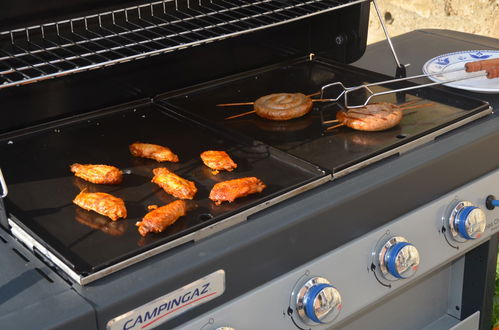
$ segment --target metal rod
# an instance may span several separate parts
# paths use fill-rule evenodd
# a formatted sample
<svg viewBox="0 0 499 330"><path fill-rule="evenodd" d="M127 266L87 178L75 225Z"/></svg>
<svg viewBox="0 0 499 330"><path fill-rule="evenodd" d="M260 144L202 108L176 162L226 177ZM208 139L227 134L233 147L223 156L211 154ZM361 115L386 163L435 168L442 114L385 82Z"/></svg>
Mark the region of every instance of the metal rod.
<svg viewBox="0 0 499 330"><path fill-rule="evenodd" d="M2 195L1 193L0 198L5 198L8 194L8 188L1 169L0 167L0 185L2 189Z"/></svg>
<svg viewBox="0 0 499 330"><path fill-rule="evenodd" d="M161 37L161 39L166 39L175 44L178 44L178 42L172 39L171 38L170 36L175 33L166 27L168 25L162 24L157 24L149 20L144 18L140 15L139 16L139 20L144 22L148 24L168 33L168 35L163 35L159 33L153 31L149 31ZM152 5L150 7L150 12L151 18L155 17L154 14L154 9Z"/></svg>
<svg viewBox="0 0 499 330"><path fill-rule="evenodd" d="M322 99L334 102L338 101L341 97L345 95L345 99L348 93L361 89L366 89L370 93L375 94L369 87L382 85L421 78L436 76L449 73L461 72L465 73L464 68L457 68L452 70L438 72L434 73L424 74L408 77L391 79L379 82L370 83L362 85L357 86L349 87L344 86L341 82L336 82L325 85L321 88L320 94ZM325 90L333 86L339 86L341 91L336 98L330 98L328 99L324 98ZM462 80L466 79L473 78L473 76L469 76L467 77L459 78L455 81ZM419 85L410 89L415 89L425 85ZM396 91L389 91L383 94L388 94ZM367 102L362 105L356 106L358 107L365 106ZM382 95L381 93L376 95ZM448 81L442 82L447 83ZM347 104L346 99L345 104ZM373 95L370 97L374 97Z"/></svg>
<svg viewBox="0 0 499 330"><path fill-rule="evenodd" d="M464 68L456 68L456 69L445 71L438 72L434 73L423 74L407 77L398 78L377 82L365 84L360 86L352 87L347 88L347 90L354 91L352 90L360 89L366 87L381 85L398 82L416 79L421 78L426 78L434 76L438 76L443 74L459 72L462 71L464 74ZM466 79L468 78L464 78L462 79Z"/></svg>
<svg viewBox="0 0 499 330"><path fill-rule="evenodd" d="M125 35L118 35L118 33L107 28L105 28L100 22L100 25L101 29L105 30L111 33L116 36L120 37L127 40L131 43L126 46L117 42L113 40L113 44L114 43L122 47L119 49L126 49L131 50L137 54L140 53L140 52L130 47L132 46L139 45L151 51L152 50L156 49L142 43L140 43L134 40L129 38ZM116 23L114 16L113 14L113 25L121 29L126 31L130 31L131 30L127 28ZM154 41L141 35L142 38L146 39L147 42L154 42ZM158 44L162 47L164 45ZM127 17L126 15L126 19L128 19Z"/></svg>
<svg viewBox="0 0 499 330"><path fill-rule="evenodd" d="M107 52L109 52L117 54L117 55L122 57L126 57L126 55L122 53L117 50L114 50L98 42L91 42L91 43L96 45L101 48L107 50ZM102 36L88 28L87 20L85 20L85 31L88 33L102 37ZM112 42L118 45L119 47L117 48L121 49L122 47L121 48L122 45L113 41L108 37L103 37L102 40L107 40ZM72 28L72 33L77 36L83 39L89 39L84 36L78 33L74 32Z"/></svg>
<svg viewBox="0 0 499 330"><path fill-rule="evenodd" d="M357 105L353 106L348 104L348 93L352 92L360 88L350 89L345 91L345 106L348 108L357 108L362 107L369 103L369 101L374 97L394 93L407 91L422 88L443 84L474 78L479 77L486 76L488 72L473 72L475 73L470 73L466 76L450 79L444 81L428 83L427 84L419 85L381 92L374 93L368 88L366 88L371 94L365 101L362 105Z"/></svg>
<svg viewBox="0 0 499 330"><path fill-rule="evenodd" d="M80 48L93 55L104 59L106 62L112 60L108 58L101 54L103 52L96 52L88 48L82 44L83 43L78 44L74 41L66 37L59 33L59 29L57 29L58 31L58 37L68 42L72 45ZM86 56L86 54L82 54L82 56Z"/></svg>
<svg viewBox="0 0 499 330"><path fill-rule="evenodd" d="M402 66L399 60L390 37L388 30L385 25L380 11L377 4L377 0L372 0L374 7L383 30L387 40L393 56L396 63L397 67L402 67Z"/></svg>
<svg viewBox="0 0 499 330"><path fill-rule="evenodd" d="M199 19L211 25L212 26L206 27L209 28L219 28L223 30L228 33L234 32L233 30L229 29L224 26L225 25L229 24L231 22L223 21L222 19L215 17L210 17L210 18L219 22L221 23L215 24L214 24L204 19L204 17L209 17L207 14L193 8L189 8L190 10L199 14L197 17L201 17ZM191 18L193 16L189 14L188 14ZM236 19L232 19L236 21L238 20Z"/></svg>
<svg viewBox="0 0 499 330"><path fill-rule="evenodd" d="M68 60L53 52L48 50L44 47L39 45L36 43L32 41L28 41L28 43L40 49L44 50L44 52L51 55L52 56L57 58L59 60L53 60L46 62L48 61L44 62L48 64L63 63L67 63L73 66L73 67L77 67L78 65L70 60Z"/></svg>
<svg viewBox="0 0 499 330"><path fill-rule="evenodd" d="M46 75L47 73L40 69L36 67L35 67L21 58L22 59L17 59L22 62L23 62L26 68L32 69L39 72L43 75ZM2 52L6 54L8 56L9 54L4 51L5 50L0 49L0 52ZM31 78L31 77L25 74L22 75L26 77L27 78ZM18 72L22 74L22 73L15 69L15 72Z"/></svg>
<svg viewBox="0 0 499 330"><path fill-rule="evenodd" d="M91 64L95 64L95 62L85 57L84 54L78 54L70 49L69 47L61 48L57 48L57 47L53 49L62 49L67 52L72 54L73 55L69 57L65 57L65 59L72 60L77 58L88 62ZM53 45L57 45L56 43L51 40L47 38L44 38L44 41L49 43ZM51 51L48 49L47 47L47 51Z"/></svg>
<svg viewBox="0 0 499 330"><path fill-rule="evenodd" d="M186 31L178 33L176 33L168 29L167 26L171 26L172 25L168 23L168 21L156 15L151 18L153 18L162 22L164 23L162 24L157 24L166 30L170 31L171 34L165 37L177 43L179 43L178 42L170 38L177 37L183 38L193 43L197 42L197 39L192 38L187 35L191 32L186 30Z"/></svg>

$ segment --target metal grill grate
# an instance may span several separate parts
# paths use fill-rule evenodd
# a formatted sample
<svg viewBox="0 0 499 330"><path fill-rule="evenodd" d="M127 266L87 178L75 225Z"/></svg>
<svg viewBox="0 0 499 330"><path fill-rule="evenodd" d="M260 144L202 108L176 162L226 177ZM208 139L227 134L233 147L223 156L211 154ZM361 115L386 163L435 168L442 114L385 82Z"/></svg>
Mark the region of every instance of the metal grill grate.
<svg viewBox="0 0 499 330"><path fill-rule="evenodd" d="M231 37L301 19L325 12L371 0L312 0L308 1L284 0L241 1L237 0L204 0L183 2L175 0L164 0L147 4L93 15L3 32L0 33L0 88L30 83L46 79L108 66Z"/></svg>

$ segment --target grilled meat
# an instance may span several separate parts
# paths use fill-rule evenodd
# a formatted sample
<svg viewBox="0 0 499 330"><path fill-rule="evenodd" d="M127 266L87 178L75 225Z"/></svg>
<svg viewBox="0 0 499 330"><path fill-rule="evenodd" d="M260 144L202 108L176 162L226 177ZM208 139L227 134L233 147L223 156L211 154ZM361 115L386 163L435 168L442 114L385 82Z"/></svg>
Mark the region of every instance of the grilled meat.
<svg viewBox="0 0 499 330"><path fill-rule="evenodd" d="M224 201L232 202L236 199L242 197L252 194L261 192L267 187L262 181L255 177L248 177L226 181L215 184L210 193L209 198L214 201L216 205L220 205Z"/></svg>
<svg viewBox="0 0 499 330"><path fill-rule="evenodd" d="M214 170L222 170L233 171L238 166L230 157L225 151L219 151L209 150L209 151L202 152L200 156L204 164Z"/></svg>
<svg viewBox="0 0 499 330"><path fill-rule="evenodd" d="M150 144L137 142L130 145L129 148L133 156L146 158L153 159L159 162L169 161L170 162L179 162L179 157L170 150L169 148L154 144Z"/></svg>
<svg viewBox="0 0 499 330"><path fill-rule="evenodd" d="M399 106L389 103L381 102L383 103L372 103L360 108L347 109L347 111L343 110L339 111L336 116L339 122L353 129L364 131L380 131L389 129L399 124L403 116L402 110Z"/></svg>
<svg viewBox="0 0 499 330"><path fill-rule="evenodd" d="M126 218L127 212L124 201L121 199L106 193L99 192L95 193L88 193L81 191L72 202L86 210L93 211L108 217L114 221L120 218Z"/></svg>
<svg viewBox="0 0 499 330"><path fill-rule="evenodd" d="M158 208L146 214L142 220L142 221L136 223L140 235L145 236L149 233L153 232L155 233L159 233L165 230L169 226L176 222L178 218L185 215L187 209L185 201L181 200L177 200L173 202Z"/></svg>
<svg viewBox="0 0 499 330"><path fill-rule="evenodd" d="M122 174L121 170L113 166L105 165L100 165L86 164L86 165L76 163L70 166L70 170L78 177L90 182L97 184L118 184L122 182Z"/></svg>
<svg viewBox="0 0 499 330"><path fill-rule="evenodd" d="M166 168L157 168L153 170L154 176L152 182L156 183L161 187L169 194L181 199L192 199L196 193L197 189L194 182L182 178L170 171Z"/></svg>
<svg viewBox="0 0 499 330"><path fill-rule="evenodd" d="M301 93L276 93L274 94L266 95L259 98L254 102L254 110L258 116L271 120L281 121L301 117L311 111L313 103L311 98Z"/></svg>

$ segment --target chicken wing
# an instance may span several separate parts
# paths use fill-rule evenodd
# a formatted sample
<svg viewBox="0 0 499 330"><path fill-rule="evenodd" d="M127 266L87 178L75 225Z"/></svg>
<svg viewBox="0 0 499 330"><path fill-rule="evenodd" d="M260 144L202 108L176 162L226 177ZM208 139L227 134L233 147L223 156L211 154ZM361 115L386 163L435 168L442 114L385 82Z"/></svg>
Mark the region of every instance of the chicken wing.
<svg viewBox="0 0 499 330"><path fill-rule="evenodd" d="M236 199L242 197L252 194L261 192L267 187L262 181L255 177L248 177L226 181L215 184L210 193L209 198L214 201L216 205L220 205L224 201L232 202Z"/></svg>
<svg viewBox="0 0 499 330"><path fill-rule="evenodd" d="M154 144L150 144L137 142L130 145L129 148L133 156L153 159L159 162L169 161L170 162L179 162L179 157L170 150L169 148Z"/></svg>
<svg viewBox="0 0 499 330"><path fill-rule="evenodd" d="M177 200L173 202L158 208L146 214L142 220L142 221L135 223L141 236L145 236L151 232L159 233L165 230L169 226L176 222L178 218L185 215L187 207L185 201L181 200Z"/></svg>
<svg viewBox="0 0 499 330"><path fill-rule="evenodd" d="M238 166L230 157L225 151L218 151L210 150L202 153L200 156L205 165L209 167L214 170L222 170L233 171Z"/></svg>
<svg viewBox="0 0 499 330"><path fill-rule="evenodd" d="M90 182L97 184L118 184L122 182L122 171L114 166L104 165L82 164L74 163L70 168L73 173L78 177Z"/></svg>
<svg viewBox="0 0 499 330"><path fill-rule="evenodd" d="M127 212L124 201L121 199L106 193L96 192L98 193L87 193L82 190L76 197L73 201L73 203L86 210L93 211L108 217L114 221L120 218L126 218Z"/></svg>
<svg viewBox="0 0 499 330"><path fill-rule="evenodd" d="M154 176L152 182L156 183L161 187L169 194L181 199L192 199L196 193L197 189L194 182L185 179L178 176L166 168L157 168L153 170Z"/></svg>

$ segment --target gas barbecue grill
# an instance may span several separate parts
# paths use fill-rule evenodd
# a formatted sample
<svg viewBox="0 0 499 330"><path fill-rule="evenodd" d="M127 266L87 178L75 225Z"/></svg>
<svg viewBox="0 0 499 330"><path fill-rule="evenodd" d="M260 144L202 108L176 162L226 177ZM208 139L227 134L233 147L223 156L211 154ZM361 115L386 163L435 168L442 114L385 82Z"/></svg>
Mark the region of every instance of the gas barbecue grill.
<svg viewBox="0 0 499 330"><path fill-rule="evenodd" d="M384 95L375 101L432 103L426 108L407 110L400 125L383 132L358 132L344 127L328 132L324 124L345 106L341 101L316 104L309 115L286 122L269 122L253 114L226 121L226 117L250 110L244 107L220 108L215 104L255 100L259 96L282 91L310 94L335 81L351 86L385 80L391 75L404 75L407 62L409 74L416 74L426 59L452 50L498 48L497 40L440 31L418 31L396 38L396 50L384 43L371 46L365 54L370 1L207 1L111 2L80 0L69 3L47 2L41 7L29 1L3 5L9 8L0 13L0 96L3 116L0 125L1 232L0 319L3 328L136 329L140 328L239 329L361 329L472 329L489 328L497 248L499 179L498 120L492 109L499 107L499 97L436 87ZM186 215L163 233L140 237L135 226L151 204L163 205L174 200L150 182L152 169L162 165L195 182L199 190ZM129 218L115 222L71 204L73 197L82 190L109 192L125 199ZM206 197L215 182L246 176L257 176L269 186L262 193L217 206ZM124 182L118 186L97 186L73 177L68 166L75 162L113 164L125 171ZM180 155L181 163L166 165L129 156L128 145L136 140L166 145ZM234 171L213 176L198 157L206 149L227 150L240 166ZM377 88L382 91L415 86L415 80ZM352 99L361 102L361 92Z"/></svg>

